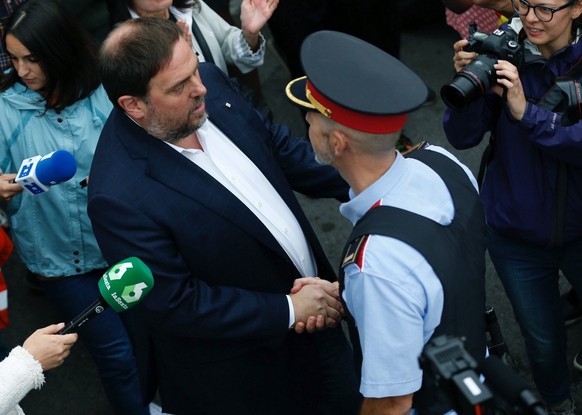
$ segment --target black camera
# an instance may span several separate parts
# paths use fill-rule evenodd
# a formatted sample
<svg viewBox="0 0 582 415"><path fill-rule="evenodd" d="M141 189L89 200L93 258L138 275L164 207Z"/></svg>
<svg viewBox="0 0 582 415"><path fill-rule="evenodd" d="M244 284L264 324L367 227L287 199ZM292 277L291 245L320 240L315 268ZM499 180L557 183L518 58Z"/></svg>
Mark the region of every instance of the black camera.
<svg viewBox="0 0 582 415"><path fill-rule="evenodd" d="M427 381L436 384L447 396L457 414L462 415L548 415L541 398L531 390L526 382L497 356L491 355L478 363L476 359L468 353L464 346L464 338L446 335L441 335L429 341L425 346L419 359L419 364Z"/></svg>
<svg viewBox="0 0 582 415"><path fill-rule="evenodd" d="M494 66L498 60L507 60L519 69L524 63L524 49L518 42L517 33L510 29L506 31L499 29L490 34L477 31L476 24L470 24L469 29L468 43L463 50L470 52L475 52L479 54L474 60L457 73L451 83L442 87L440 93L444 103L453 110L464 111L469 103L484 95L496 81Z"/></svg>
<svg viewBox="0 0 582 415"><path fill-rule="evenodd" d="M561 125L565 126L569 126L579 122L582 117L582 86L579 80L568 77L556 77L555 87L547 93L545 98L546 98L550 104L559 99L559 103L554 107L549 109L562 113ZM557 89L557 93L553 91Z"/></svg>
<svg viewBox="0 0 582 415"><path fill-rule="evenodd" d="M419 364L429 382L437 384L445 393L456 412L461 415L473 415L475 406L489 404L493 399L493 393L479 380L477 361L464 349L464 338L443 335L435 338L426 344L419 359Z"/></svg>

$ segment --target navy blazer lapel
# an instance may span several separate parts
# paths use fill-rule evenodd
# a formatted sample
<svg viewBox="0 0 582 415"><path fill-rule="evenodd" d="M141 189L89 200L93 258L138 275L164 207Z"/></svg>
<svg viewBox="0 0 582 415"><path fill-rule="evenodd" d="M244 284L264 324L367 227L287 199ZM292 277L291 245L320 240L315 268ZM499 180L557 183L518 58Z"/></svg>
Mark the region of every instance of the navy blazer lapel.
<svg viewBox="0 0 582 415"><path fill-rule="evenodd" d="M122 113L118 112L118 116L124 117L118 125L124 125L120 129L118 136L128 151L131 157L135 159L143 158L147 159L147 174L164 185L206 207L249 234L253 236L281 255L287 256L274 237L256 216L237 198L206 172L157 138L151 136ZM127 128L132 131L122 131Z"/></svg>
<svg viewBox="0 0 582 415"><path fill-rule="evenodd" d="M203 82L207 87L206 106L209 114L209 118L215 125L227 137L247 156L270 182L297 218L305 232L305 224L303 220L307 221L299 204L289 184L268 147L267 141L271 132L266 129L264 122L259 116L256 111L242 95L235 90L230 82L215 66L202 63L199 68Z"/></svg>
<svg viewBox="0 0 582 415"><path fill-rule="evenodd" d="M273 182L274 172L280 172L279 167L269 151L264 151L270 131L266 129L265 124L256 111L236 88L223 72L214 65L201 63L199 69L202 81L207 88L206 107L210 119L215 125L220 130L253 162L278 191L283 187L288 185L284 179L284 183L280 181L282 174Z"/></svg>

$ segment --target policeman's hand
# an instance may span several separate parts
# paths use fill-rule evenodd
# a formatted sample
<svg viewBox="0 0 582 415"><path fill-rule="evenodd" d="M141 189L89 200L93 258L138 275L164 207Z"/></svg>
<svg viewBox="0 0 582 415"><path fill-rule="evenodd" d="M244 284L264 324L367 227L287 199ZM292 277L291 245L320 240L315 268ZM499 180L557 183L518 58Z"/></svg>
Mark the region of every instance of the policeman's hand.
<svg viewBox="0 0 582 415"><path fill-rule="evenodd" d="M291 292L292 294L298 292L304 285L319 284L327 293L341 302L339 294L339 282L332 282L315 277L307 277L303 278L295 279ZM321 330L325 328L325 320L323 316L310 316L307 321L299 321L295 324L294 329L299 334L306 332L311 333L317 330ZM340 311L342 316L346 314L342 306Z"/></svg>
<svg viewBox="0 0 582 415"><path fill-rule="evenodd" d="M326 327L335 327L341 320L343 309L341 302L335 296L328 294L329 286L326 284L314 284L304 285L299 291L290 294L294 309L295 315L295 330L300 333L304 331L312 332L316 330L320 330Z"/></svg>
<svg viewBox="0 0 582 415"><path fill-rule="evenodd" d="M41 365L44 371L60 366L63 363L65 358L69 356L71 347L74 345L78 338L77 333L73 333L64 335L57 335L58 331L64 327L65 323L59 323L36 330L33 334L29 336L23 344L23 348L27 350Z"/></svg>
<svg viewBox="0 0 582 415"><path fill-rule="evenodd" d="M290 291L292 294L298 292L303 286L316 284L321 286L325 289L327 293L333 296L339 300L339 284L337 281L333 283L327 280L322 279L318 277L306 277L302 278L295 279L293 286Z"/></svg>
<svg viewBox="0 0 582 415"><path fill-rule="evenodd" d="M455 52L453 59L454 66L457 73L462 69L468 64L477 56L477 52L467 52L462 49L468 44L468 39L462 39L454 43L453 47Z"/></svg>
<svg viewBox="0 0 582 415"><path fill-rule="evenodd" d="M0 201L7 203L11 201L14 196L21 193L23 189L20 185L11 182L16 178L16 174L0 174Z"/></svg>

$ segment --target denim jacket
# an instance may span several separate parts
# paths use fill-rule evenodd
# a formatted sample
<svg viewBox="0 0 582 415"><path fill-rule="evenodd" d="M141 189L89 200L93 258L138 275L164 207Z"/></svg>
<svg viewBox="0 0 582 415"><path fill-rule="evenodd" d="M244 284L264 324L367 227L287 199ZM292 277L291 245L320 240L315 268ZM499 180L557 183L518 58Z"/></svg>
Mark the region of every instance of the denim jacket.
<svg viewBox="0 0 582 415"><path fill-rule="evenodd" d="M44 155L60 149L70 152L77 161L77 171L69 181L52 186L48 192L36 195L24 192L16 197L8 204L8 208L16 250L28 269L35 273L48 277L76 275L107 266L95 239L87 213L87 190L78 184L88 175L95 148L102 128L112 108L112 104L101 86L89 97L79 101L59 112L50 109L45 113L44 99L37 93L17 83L0 94L0 168L6 173L16 173L24 159L38 155Z"/></svg>

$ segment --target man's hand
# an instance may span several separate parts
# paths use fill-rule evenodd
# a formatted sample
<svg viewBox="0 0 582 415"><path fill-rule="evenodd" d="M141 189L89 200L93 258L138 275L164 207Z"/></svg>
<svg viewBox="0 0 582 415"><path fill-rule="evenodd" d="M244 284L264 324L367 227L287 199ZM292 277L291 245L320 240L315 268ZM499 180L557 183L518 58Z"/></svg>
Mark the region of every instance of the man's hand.
<svg viewBox="0 0 582 415"><path fill-rule="evenodd" d="M294 284L291 290L290 295L294 306L296 321L294 327L295 331L300 334L304 332L312 333L318 330L322 330L328 327L334 327L341 321L341 317L344 313L343 307L339 297L339 284L336 282L333 283L316 277L308 277L295 280Z"/></svg>

